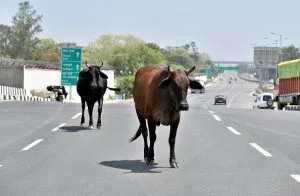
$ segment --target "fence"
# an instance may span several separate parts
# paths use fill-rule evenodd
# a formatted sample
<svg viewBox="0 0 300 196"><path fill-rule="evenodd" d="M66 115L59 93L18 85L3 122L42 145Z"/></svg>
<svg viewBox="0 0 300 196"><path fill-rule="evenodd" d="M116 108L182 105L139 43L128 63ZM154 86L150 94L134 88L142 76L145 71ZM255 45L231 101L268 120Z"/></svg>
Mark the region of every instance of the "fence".
<svg viewBox="0 0 300 196"><path fill-rule="evenodd" d="M50 101L50 98L32 97L31 95L27 95L27 93L26 89L13 87L5 86L0 85L0 100L12 100L29 101Z"/></svg>

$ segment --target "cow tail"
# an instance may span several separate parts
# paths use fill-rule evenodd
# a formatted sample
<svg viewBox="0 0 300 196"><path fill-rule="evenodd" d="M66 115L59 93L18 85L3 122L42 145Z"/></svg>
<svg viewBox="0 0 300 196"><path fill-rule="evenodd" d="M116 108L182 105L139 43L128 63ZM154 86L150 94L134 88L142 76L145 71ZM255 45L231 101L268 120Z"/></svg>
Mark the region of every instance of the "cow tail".
<svg viewBox="0 0 300 196"><path fill-rule="evenodd" d="M115 91L120 91L120 88L118 88L106 87L110 90Z"/></svg>
<svg viewBox="0 0 300 196"><path fill-rule="evenodd" d="M135 140L141 135L142 131L142 130L141 126L140 126L137 131L135 135L129 140L129 142L133 142Z"/></svg>

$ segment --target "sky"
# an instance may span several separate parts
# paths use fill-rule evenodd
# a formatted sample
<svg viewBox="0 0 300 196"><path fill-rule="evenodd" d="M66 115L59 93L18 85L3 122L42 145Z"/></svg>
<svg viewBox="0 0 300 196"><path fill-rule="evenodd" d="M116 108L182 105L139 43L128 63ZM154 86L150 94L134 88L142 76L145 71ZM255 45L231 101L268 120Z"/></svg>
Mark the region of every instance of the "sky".
<svg viewBox="0 0 300 196"><path fill-rule="evenodd" d="M86 0L82 1L68 0L29 0L30 3L42 17L42 24L43 32L38 35L39 38L51 38L58 42L74 42L81 46L83 46L105 34L131 34L147 42L153 42L164 48L168 46L180 46L195 41L200 53L206 53L215 61L253 61L253 46L275 46L275 41L282 35L282 46L292 45L300 47L300 30L299 26L300 12L300 0L294 0L181 0L154 0L148 1L144 0ZM18 11L18 4L23 0L0 0L0 24L11 25L12 18Z"/></svg>

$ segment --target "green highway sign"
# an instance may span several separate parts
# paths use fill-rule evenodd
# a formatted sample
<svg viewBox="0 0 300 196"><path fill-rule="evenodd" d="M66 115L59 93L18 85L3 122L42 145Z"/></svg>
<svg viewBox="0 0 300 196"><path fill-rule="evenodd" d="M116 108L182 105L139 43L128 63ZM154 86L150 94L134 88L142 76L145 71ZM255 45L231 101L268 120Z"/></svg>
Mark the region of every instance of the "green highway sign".
<svg viewBox="0 0 300 196"><path fill-rule="evenodd" d="M64 85L73 86L77 84L78 76L81 69L82 63L82 49L80 48L62 48L61 51L61 85Z"/></svg>

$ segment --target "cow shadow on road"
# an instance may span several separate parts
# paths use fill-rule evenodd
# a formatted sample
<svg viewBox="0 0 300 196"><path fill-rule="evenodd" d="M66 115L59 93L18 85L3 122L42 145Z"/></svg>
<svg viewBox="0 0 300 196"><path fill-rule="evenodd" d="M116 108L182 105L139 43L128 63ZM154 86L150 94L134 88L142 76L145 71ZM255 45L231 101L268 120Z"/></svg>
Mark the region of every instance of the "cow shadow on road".
<svg viewBox="0 0 300 196"><path fill-rule="evenodd" d="M131 170L127 172L125 172L125 174L130 173L162 173L163 171L159 169L165 169L170 167L156 167L157 163L155 163L151 165L146 165L144 161L140 160L116 160L114 161L105 161L98 163L100 164L108 167L117 168L115 169Z"/></svg>
<svg viewBox="0 0 300 196"><path fill-rule="evenodd" d="M77 132L87 130L91 130L90 128L82 126L65 126L58 128L63 132Z"/></svg>

